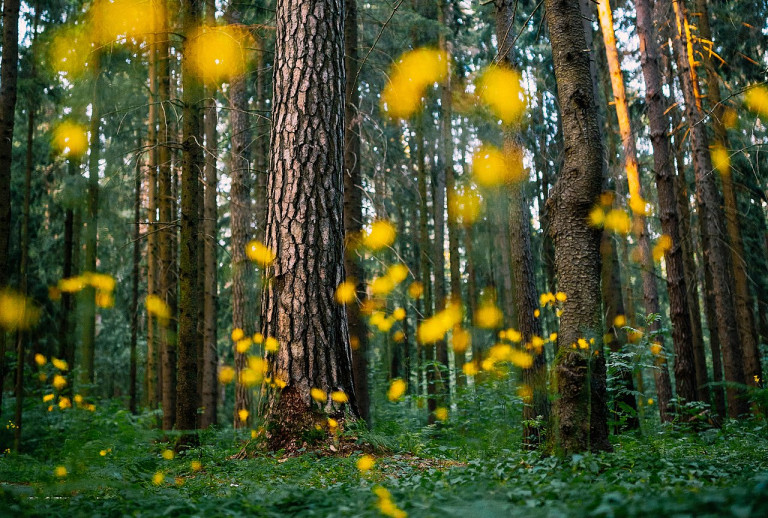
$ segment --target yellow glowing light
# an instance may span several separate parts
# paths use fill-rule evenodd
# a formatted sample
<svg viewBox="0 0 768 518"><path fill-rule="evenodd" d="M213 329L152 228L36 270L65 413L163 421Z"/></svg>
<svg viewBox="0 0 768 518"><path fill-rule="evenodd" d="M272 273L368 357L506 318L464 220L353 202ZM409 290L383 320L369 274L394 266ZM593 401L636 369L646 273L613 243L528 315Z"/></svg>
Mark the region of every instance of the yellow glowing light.
<svg viewBox="0 0 768 518"><path fill-rule="evenodd" d="M372 469L375 464L375 460L372 456L368 455L363 455L357 460L356 465L357 469L362 473L366 472Z"/></svg>
<svg viewBox="0 0 768 518"><path fill-rule="evenodd" d="M158 295L151 294L146 297L145 303L148 313L149 313L155 316L162 322L167 323L171 316L171 312L170 308Z"/></svg>
<svg viewBox="0 0 768 518"><path fill-rule="evenodd" d="M264 343L264 350L268 353L274 353L278 351L279 347L279 343L277 339L273 337L267 337Z"/></svg>
<svg viewBox="0 0 768 518"><path fill-rule="evenodd" d="M475 182L479 185L486 188L495 188L510 182L518 182L524 180L526 173L523 168L522 155L522 150L516 147L507 149L503 151L491 145L483 145L473 154L472 165L472 172Z"/></svg>
<svg viewBox="0 0 768 518"><path fill-rule="evenodd" d="M448 73L448 57L446 53L440 51L427 49L418 49L404 53L392 68L389 82L381 93L381 106L393 119L406 119L413 115L421 106L421 100L429 86L444 79Z"/></svg>
<svg viewBox="0 0 768 518"><path fill-rule="evenodd" d="M160 10L162 3L155 0L97 0L92 6L90 12L90 19L93 37L96 42L102 45L114 42L119 42L125 39L142 41L157 31L162 14Z"/></svg>
<svg viewBox="0 0 768 518"><path fill-rule="evenodd" d="M459 327L455 327L452 334L452 347L455 353L462 353L466 351L471 344L471 333L467 330Z"/></svg>
<svg viewBox="0 0 768 518"><path fill-rule="evenodd" d="M242 422L246 422L250 414L250 412L246 409L240 409L238 412L238 416L240 421Z"/></svg>
<svg viewBox="0 0 768 518"><path fill-rule="evenodd" d="M446 421L448 418L449 413L447 408L443 407L439 407L435 409L434 414L436 419L440 421Z"/></svg>
<svg viewBox="0 0 768 518"><path fill-rule="evenodd" d="M275 260L276 256L274 251L259 241L253 240L246 245L246 255L248 259L259 264L263 267L269 266Z"/></svg>
<svg viewBox="0 0 768 518"><path fill-rule="evenodd" d="M316 401L324 404L327 400L327 395L325 391L319 388L314 387L310 391L310 396Z"/></svg>
<svg viewBox="0 0 768 518"><path fill-rule="evenodd" d="M477 83L477 91L481 100L489 106L494 115L507 124L519 122L526 109L526 101L524 92L521 86L521 75L516 71L502 66L492 65L485 70L479 77Z"/></svg>
<svg viewBox="0 0 768 518"><path fill-rule="evenodd" d="M54 127L53 131L52 146L58 152L68 157L72 157L76 158L81 156L88 150L88 141L86 129L82 125L69 121L64 121Z"/></svg>
<svg viewBox="0 0 768 518"><path fill-rule="evenodd" d="M220 384L226 385L230 383L234 380L235 374L235 369L230 366L222 366L219 370L218 377Z"/></svg>
<svg viewBox="0 0 768 518"><path fill-rule="evenodd" d="M404 308L399 307L394 310L392 314L393 318L398 321L402 321L406 316L406 312Z"/></svg>
<svg viewBox="0 0 768 518"><path fill-rule="evenodd" d="M54 470L54 475L58 478L62 478L66 477L68 472L65 466L57 466Z"/></svg>
<svg viewBox="0 0 768 518"><path fill-rule="evenodd" d="M398 285L406 279L409 273L408 267L401 263L396 263L389 266L387 270L387 277L391 280L394 285Z"/></svg>
<svg viewBox="0 0 768 518"><path fill-rule="evenodd" d="M604 229L612 231L618 234L627 235L631 232L631 220L629 216L625 211L617 209L613 209L605 216Z"/></svg>
<svg viewBox="0 0 768 518"><path fill-rule="evenodd" d="M374 251L391 246L394 242L396 235L396 230L393 224L388 221L380 220L373 223L370 230L363 238L363 244L370 249Z"/></svg>
<svg viewBox="0 0 768 518"><path fill-rule="evenodd" d="M465 375L469 377L472 377L477 375L479 371L477 365L473 362L469 362L471 363L466 363L462 366L462 370Z"/></svg>
<svg viewBox="0 0 768 518"><path fill-rule="evenodd" d="M768 87L756 85L748 89L745 95L745 104L747 108L762 117L768 117Z"/></svg>
<svg viewBox="0 0 768 518"><path fill-rule="evenodd" d="M474 312L474 323L479 327L487 329L491 329L499 327L503 320L503 313L495 304L484 304Z"/></svg>
<svg viewBox="0 0 768 518"><path fill-rule="evenodd" d="M413 281L415 282L411 283L408 289L408 294L411 298L416 299L420 298L424 292L424 287L422 283L417 281Z"/></svg>
<svg viewBox="0 0 768 518"><path fill-rule="evenodd" d="M48 47L48 63L54 72L63 74L70 80L76 79L85 71L92 48L90 26L82 25L68 25L57 29Z"/></svg>
<svg viewBox="0 0 768 518"><path fill-rule="evenodd" d="M407 389L407 385L405 381L401 379L394 379L391 383L387 393L387 396L390 401L396 401L402 398L405 393Z"/></svg>
<svg viewBox="0 0 768 518"><path fill-rule="evenodd" d="M659 237L657 242L654 246L652 252L653 257L656 262L660 261L667 251L671 250L673 243L671 237L665 234Z"/></svg>
<svg viewBox="0 0 768 518"><path fill-rule="evenodd" d="M355 282L349 281L342 282L337 288L335 294L335 300L340 304L348 304L352 302L356 299L356 291Z"/></svg>
<svg viewBox="0 0 768 518"><path fill-rule="evenodd" d="M394 288L394 284L390 278L385 276L374 278L370 284L371 293L376 296L376 295L381 296L386 295L391 292Z"/></svg>
<svg viewBox="0 0 768 518"><path fill-rule="evenodd" d="M335 391L331 393L331 398L334 402L342 404L348 402L348 397L346 393L342 391Z"/></svg>
<svg viewBox="0 0 768 518"><path fill-rule="evenodd" d="M470 225L474 223L480 215L482 208L482 199L477 191L465 187L448 193L448 215L451 221L457 224Z"/></svg>
<svg viewBox="0 0 768 518"><path fill-rule="evenodd" d="M625 326L627 321L625 316L623 315L617 315L614 319L613 323L615 327L621 328Z"/></svg>
<svg viewBox="0 0 768 518"><path fill-rule="evenodd" d="M731 171L730 170L731 164L730 155L727 149L721 145L718 144L713 146L710 151L711 155L712 164L717 171L722 175L729 175Z"/></svg>
<svg viewBox="0 0 768 518"><path fill-rule="evenodd" d="M210 85L215 85L245 76L253 54L252 50L255 46L255 42L246 28L242 26L232 25L204 27L195 32L188 38L185 50L189 59L191 71L198 80Z"/></svg>

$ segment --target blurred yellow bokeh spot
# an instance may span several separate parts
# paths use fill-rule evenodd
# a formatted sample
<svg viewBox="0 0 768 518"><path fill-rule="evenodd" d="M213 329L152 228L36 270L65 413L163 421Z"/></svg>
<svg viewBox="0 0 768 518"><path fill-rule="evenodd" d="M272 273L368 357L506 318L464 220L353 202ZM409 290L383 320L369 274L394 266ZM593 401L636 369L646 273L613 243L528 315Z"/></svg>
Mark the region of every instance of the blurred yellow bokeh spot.
<svg viewBox="0 0 768 518"><path fill-rule="evenodd" d="M197 79L209 85L217 85L244 76L247 72L255 42L245 27L236 25L203 27L188 37L185 49L191 70Z"/></svg>
<svg viewBox="0 0 768 518"><path fill-rule="evenodd" d="M58 152L68 157L77 158L83 155L88 150L88 139L86 130L83 125L70 121L63 121L54 127L53 131L52 146Z"/></svg>

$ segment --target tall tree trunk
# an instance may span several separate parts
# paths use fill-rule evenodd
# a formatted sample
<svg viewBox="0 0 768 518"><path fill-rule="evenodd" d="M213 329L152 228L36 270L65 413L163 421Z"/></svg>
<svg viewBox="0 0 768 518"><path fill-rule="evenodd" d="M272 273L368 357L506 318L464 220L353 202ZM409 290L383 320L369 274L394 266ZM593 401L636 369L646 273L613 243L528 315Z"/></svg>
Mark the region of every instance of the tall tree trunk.
<svg viewBox="0 0 768 518"><path fill-rule="evenodd" d="M206 152L205 150L205 162L204 220L203 224L204 236L204 269L205 273L203 298L204 314L204 327L203 350L200 358L202 374L201 393L201 405L203 409L200 422L202 429L217 423L218 381L217 373L218 363L217 340L217 248L218 244L217 223L217 171L218 149L216 89L210 87L206 101L204 125ZM216 26L215 14L215 0L206 0L205 20L207 26Z"/></svg>
<svg viewBox="0 0 768 518"><path fill-rule="evenodd" d="M158 253L158 231L157 216L158 200L157 195L158 173L158 139L157 124L158 116L157 35L151 35L148 53L149 97L148 131L147 136L148 143L147 186L147 200L148 204L147 219L147 295L157 295L159 254ZM158 377L157 320L148 310L146 314L147 342L145 379L146 398L147 406L151 409L157 408L159 397Z"/></svg>
<svg viewBox="0 0 768 518"><path fill-rule="evenodd" d="M317 387L326 392L343 391L348 399L346 404L326 402L324 406L332 415L341 416L345 406L352 416L358 415L352 372L352 362L345 309L334 301L335 290L344 278L343 264L344 232L343 223L344 97L344 14L342 0L278 0L276 8L276 34L271 158L266 245L277 254L269 271L274 276L265 286L262 309L263 335L276 337L280 345L271 368L273 377L286 383L280 394L270 393L267 417L272 447L289 445L309 427L314 427L310 388Z"/></svg>
<svg viewBox="0 0 768 518"><path fill-rule="evenodd" d="M762 380L762 370L753 310L754 302L750 293L746 268L746 259L738 214L738 207L734 185L733 170L719 171L723 190L724 208L734 282L733 293L738 333L743 349L745 382L752 387L760 386L757 380ZM721 101L719 79L711 59L711 49L702 48L701 53L707 76L707 97L712 112L711 123L714 130L714 144L730 154L730 146L727 131L723 121L725 106ZM695 6L698 17L697 28L703 45L713 45L709 19L707 0L695 0Z"/></svg>
<svg viewBox="0 0 768 518"><path fill-rule="evenodd" d="M161 386L161 400L163 412L162 429L167 430L174 428L176 415L176 353L177 341L176 334L177 324L176 265L175 256L177 224L176 218L174 180L171 147L174 131L169 117L171 90L169 42L170 29L166 10L160 10L162 18L160 24L161 30L157 47L158 92L159 116L158 168L158 197L160 230L158 234L159 260L158 291L170 310L171 317L160 331L160 344L161 366L160 372Z"/></svg>
<svg viewBox="0 0 768 518"><path fill-rule="evenodd" d="M94 53L92 87L92 95L88 168L89 174L86 213L85 248L85 257L84 272L96 272L98 229L99 186L100 139L101 97L101 60L98 51ZM82 318L81 351L80 392L88 393L95 380L94 375L96 319L95 290L92 286L87 286L82 292Z"/></svg>
<svg viewBox="0 0 768 518"><path fill-rule="evenodd" d="M130 309L131 321L131 331L129 353L129 409L133 414L137 414L137 348L139 321L139 291L141 250L139 229L141 214L141 160L137 158L136 165L134 191L134 214L132 260L132 276ZM140 139L137 145L141 145Z"/></svg>
<svg viewBox="0 0 768 518"><path fill-rule="evenodd" d="M602 149L589 66L589 55L583 51L586 43L578 4L565 0L546 0L545 4L562 117L564 155L561 173L548 202L552 217L551 231L555 246L555 258L559 287L568 297L561 316L555 379L558 395L554 408L557 447L567 453L591 450L595 451L612 449L608 440L605 360L598 348L585 354L582 350L570 348L579 338L594 339L598 347L602 337L601 320L599 232L588 226L587 217L601 190L602 178Z"/></svg>
<svg viewBox="0 0 768 518"><path fill-rule="evenodd" d="M724 219L714 178L711 173L712 167L708 139L701 109L697 75L691 65L692 50L689 44L689 28L684 8L679 0L671 0L678 29L672 41L677 50L678 72L685 102L685 112L691 135L692 152L696 182L696 196L699 209L699 222L702 227L705 266L711 271L717 315L718 330L724 363L725 381L737 384L745 383L741 346L731 294L732 277L728 262L727 247L719 228L720 222ZM742 390L731 384L726 390L729 416L734 418L747 411L747 407Z"/></svg>
<svg viewBox="0 0 768 518"><path fill-rule="evenodd" d="M506 296L513 297L518 328L522 336L522 343L527 345L534 359L531 367L523 370L522 376L523 382L530 391L531 395L523 399L523 444L529 448L535 448L543 442L542 430L533 424L537 418L548 420L550 410L546 384L547 370L543 347L532 346L533 338L541 338L542 332L541 320L534 315L538 304L531 244L530 211L525 191L528 181L513 184L510 188L508 213L509 225L509 250L512 275L514 279L514 291ZM513 49L512 45L514 16L517 3L512 0L501 0L496 3L495 26L501 64L513 67ZM505 155L514 156L514 151L517 146L513 128L506 128L504 137ZM511 91L515 90L514 85L510 85ZM522 168L523 164L515 164Z"/></svg>
<svg viewBox="0 0 768 518"><path fill-rule="evenodd" d="M199 180L202 175L203 159L200 144L202 86L191 73L190 64L191 55L184 54L182 58L182 93L183 115L180 246L179 263L179 313L176 424L177 428L184 431L193 430L197 425L198 393L197 389L198 319L198 245L199 235L198 198ZM201 0L186 0L182 5L182 23L185 34L191 34L200 20ZM196 435L186 434L180 438L180 444L194 442Z"/></svg>
<svg viewBox="0 0 768 518"><path fill-rule="evenodd" d="M8 253L11 230L11 177L13 133L15 121L15 111L17 96L18 58L18 25L20 6L20 0L5 0L2 7L3 33L3 39L0 76L0 289L8 284ZM0 332L0 340L5 341L5 334Z"/></svg>
<svg viewBox="0 0 768 518"><path fill-rule="evenodd" d="M420 281L423 287L423 294L421 298L421 312L422 318L426 318L433 313L432 296L431 267L428 252L431 246L428 229L428 196L425 157L425 146L423 114L419 113L416 117L415 126L415 139L417 167L417 186L419 198L419 262L419 269ZM427 355L430 351L417 341L417 367L418 378L422 380L422 373L426 374ZM429 416L434 416L435 404L434 398L429 398L427 404ZM428 377L424 382L425 393L429 392Z"/></svg>
<svg viewBox="0 0 768 518"><path fill-rule="evenodd" d="M674 162L667 135L669 120L665 111L658 47L653 28L652 10L648 0L636 0L637 26L640 41L641 65L646 87L646 100L654 157L654 165L657 187L662 231L671 241L671 247L664 252L665 260L675 356L675 386L678 399L685 401L700 400L694 355L694 346L688 295L682 251L674 177Z"/></svg>
<svg viewBox="0 0 768 518"><path fill-rule="evenodd" d="M363 226L362 197L363 190L361 174L361 148L360 144L361 118L359 113L360 95L355 82L359 70L358 55L358 25L356 0L344 0L345 13L344 24L346 88L345 118L344 179L344 227L347 244L352 245L360 234ZM370 424L370 402L367 365L368 343L367 328L361 317L357 301L347 305L347 314L352 353L354 382L360 416ZM357 247L349 245L344 256L344 266L347 279L355 282L357 295L360 300L364 299L366 288L363 269L359 263Z"/></svg>
<svg viewBox="0 0 768 518"><path fill-rule="evenodd" d="M254 279L253 268L246 258L245 252L248 241L251 217L250 202L251 194L250 171L250 155L248 147L250 140L247 110L247 99L244 79L240 78L233 81L230 87L230 124L232 133L231 172L231 195L230 208L232 219L231 255L232 259L232 303L233 325L234 329L242 329L247 337L254 332L252 286ZM250 419L242 420L238 417L241 409L250 411L251 401L250 387L238 383L236 389L235 414L234 419L235 427L247 427ZM237 375L247 366L246 354L235 353L235 363Z"/></svg>

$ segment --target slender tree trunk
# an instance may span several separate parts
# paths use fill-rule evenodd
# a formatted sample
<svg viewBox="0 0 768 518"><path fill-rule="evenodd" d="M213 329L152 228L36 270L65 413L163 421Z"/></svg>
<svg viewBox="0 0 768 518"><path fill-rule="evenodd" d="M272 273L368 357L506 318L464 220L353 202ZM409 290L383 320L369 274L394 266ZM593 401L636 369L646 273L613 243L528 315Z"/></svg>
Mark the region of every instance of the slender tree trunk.
<svg viewBox="0 0 768 518"><path fill-rule="evenodd" d="M203 409L200 422L202 429L217 423L218 381L217 373L218 363L217 340L217 247L218 243L217 222L217 188L218 184L217 173L218 147L216 89L210 88L206 102L204 125L206 150L205 155L205 181L204 204L204 248L203 252L205 277L203 298L204 314L204 329L203 350L200 358L202 374L201 393L201 405ZM206 0L205 20L208 27L216 24L215 13L216 9L214 0Z"/></svg>
<svg viewBox="0 0 768 518"><path fill-rule="evenodd" d="M546 0L545 4L562 117L564 156L561 173L548 202L552 217L551 231L555 246L555 258L559 287L568 297L561 318L556 361L555 384L558 394L554 408L557 447L566 453L590 450L609 450L607 421L605 360L599 347L584 352L570 347L580 338L591 339L599 346L602 337L601 320L599 232L587 225L587 216L601 191L602 177L602 149L589 66L589 55L583 52L586 43L578 4L565 0Z"/></svg>
<svg viewBox="0 0 768 518"><path fill-rule="evenodd" d="M270 368L273 379L280 379L286 384L280 393L270 393L267 419L272 447L291 445L306 429L314 427L310 388L317 387L326 392L343 391L348 399L346 404L326 402L325 409L333 416L342 416L346 407L352 416L358 415L352 372L352 362L345 309L334 301L335 290L344 278L343 264L344 84L344 9L341 0L278 0L276 8L276 34L271 158L266 245L277 254L268 272L273 275L263 292L262 317L263 335L275 337L281 345Z"/></svg>
<svg viewBox="0 0 768 518"><path fill-rule="evenodd" d="M752 387L760 386L757 380L762 380L762 370L753 310L754 302L750 293L746 268L746 259L738 214L738 207L733 178L733 170L719 171L723 190L724 208L734 282L733 287L733 295L738 333L743 349L745 382ZM711 52L702 47L701 53L707 76L707 96L712 112L711 123L714 130L714 143L730 154L730 145L726 128L723 122L725 107L721 102L719 79L711 59ZM698 17L697 27L702 45L713 45L709 19L707 0L695 0L695 6Z"/></svg>
<svg viewBox="0 0 768 518"><path fill-rule="evenodd" d="M665 261L675 355L675 386L678 399L689 401L701 399L698 390L692 328L681 242L674 177L674 162L667 135L669 120L665 111L660 70L659 52L653 28L652 10L648 0L636 0L637 22L641 54L641 65L646 86L646 100L654 157L654 165L662 230L669 238L672 246L664 253Z"/></svg>
<svg viewBox="0 0 768 518"><path fill-rule="evenodd" d="M158 115L157 35L151 35L148 52L149 76L149 106L147 138L148 142L147 187L148 214L147 221L147 295L157 295L159 254L158 253L157 195L158 173L158 138L157 125ZM146 370L145 375L146 400L148 407L152 409L156 408L159 400L158 379L157 373L158 367L158 360L156 324L156 318L148 311L146 315L147 337Z"/></svg>
<svg viewBox="0 0 768 518"><path fill-rule="evenodd" d="M134 192L134 225L133 233L131 302L130 304L131 330L129 354L129 409L133 414L137 414L137 349L139 318L139 291L141 250L140 241L141 195L141 160L137 158L136 164ZM141 145L140 139L137 145Z"/></svg>
<svg viewBox="0 0 768 518"><path fill-rule="evenodd" d="M198 395L197 385L198 353L198 274L199 228L198 205L199 180L202 175L203 159L200 144L202 86L190 73L189 54L184 54L182 60L182 88L183 122L181 197L181 213L179 271L179 302L178 367L176 413L176 428L186 431L195 429L197 423ZM191 34L199 22L201 11L201 0L186 0L182 6L182 23L185 34ZM180 445L194 442L196 436L188 434L180 438Z"/></svg>
<svg viewBox="0 0 768 518"><path fill-rule="evenodd" d="M546 381L547 373L546 360L543 348L531 345L534 338L541 338L542 332L541 321L534 314L538 304L531 244L530 211L525 191L528 181L516 183L510 187L508 212L509 226L509 251L511 271L514 279L514 291L506 296L513 298L517 323L523 342L528 348L534 359L531 367L523 370L522 376L523 382L532 395L523 399L523 444L529 448L536 448L543 442L542 429L533 424L536 418L542 418L547 422L550 412ZM512 45L514 16L517 3L512 0L501 0L496 3L495 26L501 62L508 67L513 67L513 49ZM514 150L517 146L512 128L506 128L504 137L505 153L509 156L515 155Z"/></svg>
<svg viewBox="0 0 768 518"><path fill-rule="evenodd" d="M729 267L726 246L719 227L723 217L712 169L708 138L703 120L698 92L698 79L691 65L691 49L689 43L689 29L683 6L679 0L671 0L678 30L673 39L677 52L679 78L685 101L685 112L691 135L692 151L696 181L696 196L699 209L699 221L702 228L702 237L708 239L708 244L703 240L705 266L711 270L717 315L718 330L724 361L725 381L741 385L745 382L741 347L736 320L736 313L731 296L732 277ZM742 390L733 385L726 389L729 416L734 418L747 411L747 407Z"/></svg>
<svg viewBox="0 0 768 518"><path fill-rule="evenodd" d="M8 284L8 253L11 230L11 184L12 150L17 94L18 60L18 24L20 5L20 0L4 0L2 8L3 32L3 39L0 76L0 289ZM5 334L0 332L0 340L5 341Z"/></svg>
<svg viewBox="0 0 768 518"><path fill-rule="evenodd" d="M162 428L169 431L174 427L176 415L176 330L177 326L176 313L176 270L175 253L177 228L172 157L170 147L174 132L169 118L171 85L170 80L169 28L166 10L161 10L162 16L157 52L159 123L158 162L158 197L160 230L158 234L159 260L158 291L170 310L171 317L160 331L161 379L161 400L163 412Z"/></svg>
<svg viewBox="0 0 768 518"><path fill-rule="evenodd" d="M243 330L247 337L254 332L252 286L254 281L253 268L246 257L245 252L249 237L251 213L250 153L248 147L250 143L250 132L247 111L247 100L244 77L233 81L230 87L230 124L232 132L231 173L230 209L232 218L231 254L232 258L232 302L233 328ZM240 420L239 410L251 410L251 388L238 383L236 389L235 413L234 418L235 427L249 426L250 419ZM235 363L237 375L247 366L246 354L235 353Z"/></svg>
<svg viewBox="0 0 768 518"><path fill-rule="evenodd" d="M417 114L415 124L415 137L417 164L417 184L419 199L419 268L420 281L423 287L423 294L421 300L422 319L433 313L432 296L431 268L428 251L431 247L428 229L428 206L425 155L424 150L425 146L423 114ZM418 341L417 348L418 378L422 380L422 373L426 374L428 350ZM427 405L429 420L434 419L434 412L436 405L434 398L428 398ZM425 377L425 394L430 392L429 378Z"/></svg>
<svg viewBox="0 0 768 518"><path fill-rule="evenodd" d="M97 259L98 225L100 143L101 93L101 67L99 53L94 53L90 133L88 168L89 174L86 213L85 244L85 272L95 272ZM82 318L81 351L80 392L88 393L95 380L94 375L96 319L95 289L88 285L82 292Z"/></svg>
<svg viewBox="0 0 768 518"><path fill-rule="evenodd" d="M345 13L344 24L346 88L345 118L344 187L344 227L347 244L353 244L362 230L363 224L362 199L363 188L361 174L361 149L360 145L361 119L359 112L360 95L355 82L359 68L358 57L358 25L356 0L344 0ZM354 302L346 306L352 353L354 384L360 416L370 424L370 403L367 362L368 346L367 328L361 317L358 303ZM366 288L363 269L359 263L356 246L348 246L344 258L346 278L356 283L357 297L363 300Z"/></svg>

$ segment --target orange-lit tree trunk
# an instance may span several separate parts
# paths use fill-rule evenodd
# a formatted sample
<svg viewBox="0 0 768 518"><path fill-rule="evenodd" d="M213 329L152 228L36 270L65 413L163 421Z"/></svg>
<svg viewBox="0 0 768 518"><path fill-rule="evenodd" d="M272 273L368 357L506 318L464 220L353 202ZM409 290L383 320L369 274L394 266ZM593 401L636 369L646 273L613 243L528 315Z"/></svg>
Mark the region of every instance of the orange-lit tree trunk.
<svg viewBox="0 0 768 518"><path fill-rule="evenodd" d="M712 169L708 138L703 121L697 75L691 64L693 52L690 43L690 30L681 0L665 0L667 6L671 1L677 28L673 40L677 55L678 74L685 102L685 113L690 130L693 160L696 182L696 194L704 251L705 267L711 271L718 330L723 357L725 381L740 385L745 382L743 366L742 348L739 338L735 310L730 292L733 281L728 262L727 245L719 227L724 218ZM747 406L741 389L735 384L726 389L729 416L734 418L747 411Z"/></svg>
<svg viewBox="0 0 768 518"><path fill-rule="evenodd" d="M674 158L670 151L670 145L668 137L669 119L665 112L658 45L653 27L652 9L648 0L636 0L637 25L640 41L641 65L646 87L646 100L654 157L654 164L662 228L663 233L671 239L672 246L665 251L665 258L671 320L673 325L673 340L675 351L675 361L674 366L677 397L685 401L700 400L696 370L693 336L682 250L682 239L679 225L675 184Z"/></svg>
<svg viewBox="0 0 768 518"><path fill-rule="evenodd" d="M601 0L598 4L599 19L605 48L617 118L624 152L625 168L629 192L629 205L634 216L633 228L640 252L645 310L647 314L661 314L654 262L651 251L648 227L645 216L646 203L643 197L638 165L636 144L629 117L629 112L614 32L612 14L609 0ZM664 352L657 355L654 373L658 397L658 405L662 422L671 420L670 403L672 391ZM685 341L690 339L690 322L680 319L672 324L676 327L674 338L681 341L681 344L675 343L676 350L680 347L690 354L690 347L684 347ZM654 321L648 329L649 333L658 333L661 328L661 321ZM654 340L663 346L663 336L656 334ZM695 399L695 393L686 395L686 399ZM690 374L693 375L692 362L685 364L690 366Z"/></svg>
<svg viewBox="0 0 768 518"><path fill-rule="evenodd" d="M723 190L724 208L734 279L733 292L738 330L743 349L745 381L749 386L759 386L757 381L763 378L753 308L753 301L749 289L748 277L746 269L746 259L738 214L738 207L731 168L724 168L719 171ZM703 48L700 49L706 72L707 97L712 113L711 122L714 133L715 148L730 155L730 147L728 135L724 122L725 105L721 101L719 79L712 60L712 36L709 21L709 14L706 0L695 0L695 6L698 17L697 26Z"/></svg>
<svg viewBox="0 0 768 518"><path fill-rule="evenodd" d="M588 55L584 50L586 43L579 5L569 0L546 0L545 4L561 111L564 152L561 173L548 201L552 217L551 233L555 244L555 258L559 289L567 294L568 299L563 308L555 367L555 382L557 397L553 410L555 421L555 445L565 453L584 451L611 450L608 440L605 360L600 346L602 338L601 316L599 231L587 225L588 213L600 194L602 182L602 147L598 125ZM598 347L586 351L570 348L579 338L594 339Z"/></svg>

